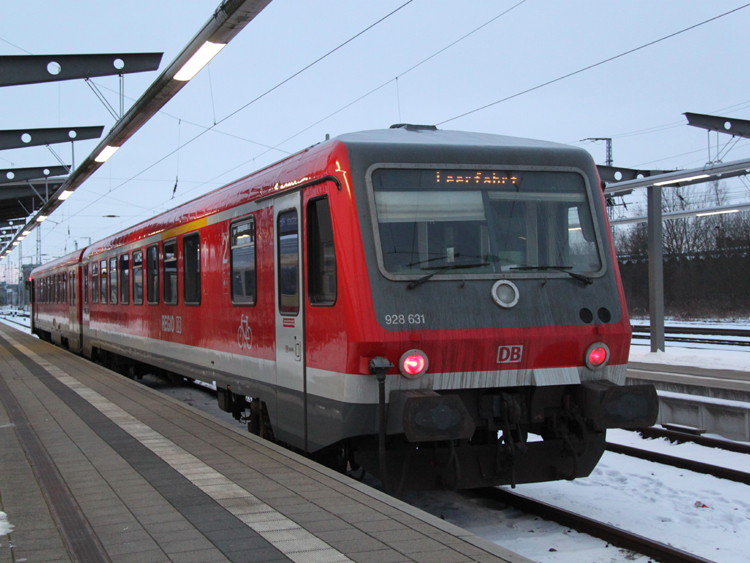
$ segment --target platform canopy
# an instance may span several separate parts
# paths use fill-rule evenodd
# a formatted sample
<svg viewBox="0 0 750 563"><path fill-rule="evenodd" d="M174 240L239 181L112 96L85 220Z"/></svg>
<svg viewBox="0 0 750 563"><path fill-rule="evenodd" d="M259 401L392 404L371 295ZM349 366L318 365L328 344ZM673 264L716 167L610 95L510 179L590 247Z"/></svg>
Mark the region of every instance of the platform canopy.
<svg viewBox="0 0 750 563"><path fill-rule="evenodd" d="M224 0L188 44L156 79L145 92L115 124L105 137L94 149L57 188L43 206L26 221L26 233L35 228L55 210L134 134L172 99L195 74L269 4L272 0ZM0 244L0 258L6 255L23 235L19 232L5 244Z"/></svg>

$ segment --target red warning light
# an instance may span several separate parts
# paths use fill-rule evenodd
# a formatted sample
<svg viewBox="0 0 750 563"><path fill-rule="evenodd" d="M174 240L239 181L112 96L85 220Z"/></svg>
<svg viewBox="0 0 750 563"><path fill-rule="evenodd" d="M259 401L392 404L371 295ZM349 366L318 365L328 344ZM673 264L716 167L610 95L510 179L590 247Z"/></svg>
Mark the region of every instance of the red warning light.
<svg viewBox="0 0 750 563"><path fill-rule="evenodd" d="M605 349L601 347L597 347L589 353L589 360L592 365L596 366L600 366L606 361L607 357L607 353Z"/></svg>
<svg viewBox="0 0 750 563"><path fill-rule="evenodd" d="M400 362L400 370L403 376L409 378L416 378L426 372L428 365L427 356L421 350L409 350L402 355Z"/></svg>
<svg viewBox="0 0 750 563"><path fill-rule="evenodd" d="M590 346L586 352L585 361L588 368L594 370L600 369L605 366L609 359L609 350L605 343L595 343Z"/></svg>
<svg viewBox="0 0 750 563"><path fill-rule="evenodd" d="M404 371L410 375L416 375L424 369L425 365L425 359L421 356L417 354L413 354L404 359L403 365Z"/></svg>

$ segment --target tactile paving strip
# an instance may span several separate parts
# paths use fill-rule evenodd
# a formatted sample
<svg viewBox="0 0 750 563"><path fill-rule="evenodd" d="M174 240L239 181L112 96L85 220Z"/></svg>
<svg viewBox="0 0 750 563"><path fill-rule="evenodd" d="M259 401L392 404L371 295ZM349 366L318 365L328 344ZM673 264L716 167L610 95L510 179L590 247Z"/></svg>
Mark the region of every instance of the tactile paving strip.
<svg viewBox="0 0 750 563"><path fill-rule="evenodd" d="M95 391L84 385L7 335L6 340L11 344L18 359L47 386L71 406L100 435L105 431L101 421L88 420L92 415L87 416L84 411L96 410L99 417L103 415L121 431L125 432L196 487L291 560L300 563L352 563L349 558L262 501L119 407ZM288 535L279 538L279 531L286 531ZM70 394L77 395L78 401L73 401ZM232 554L224 552L232 561Z"/></svg>
<svg viewBox="0 0 750 563"><path fill-rule="evenodd" d="M71 493L25 415L20 405L3 378L0 376L0 398L14 427L18 439L25 451L51 512L65 543L72 560L77 563L111 563L109 559Z"/></svg>

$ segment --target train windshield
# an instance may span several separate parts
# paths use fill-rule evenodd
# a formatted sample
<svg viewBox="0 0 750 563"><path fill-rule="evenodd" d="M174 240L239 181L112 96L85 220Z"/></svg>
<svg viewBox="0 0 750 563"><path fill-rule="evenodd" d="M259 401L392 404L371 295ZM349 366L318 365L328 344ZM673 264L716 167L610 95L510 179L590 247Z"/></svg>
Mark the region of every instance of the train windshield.
<svg viewBox="0 0 750 563"><path fill-rule="evenodd" d="M424 275L433 272L461 276L503 274L563 275L557 270L585 274L596 274L602 270L602 259L591 214L591 207L583 177L579 173L563 171L536 171L379 168L373 171L371 177L382 263L385 273L393 275Z"/></svg>

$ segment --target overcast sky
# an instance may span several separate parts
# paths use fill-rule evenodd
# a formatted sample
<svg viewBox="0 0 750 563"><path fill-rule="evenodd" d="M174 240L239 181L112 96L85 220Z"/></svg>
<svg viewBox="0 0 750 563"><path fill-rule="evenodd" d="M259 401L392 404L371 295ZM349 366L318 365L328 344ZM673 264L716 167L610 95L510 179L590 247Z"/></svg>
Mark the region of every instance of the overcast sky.
<svg viewBox="0 0 750 563"><path fill-rule="evenodd" d="M367 2L336 0L274 0L161 111L42 225L43 262L122 229L333 135L387 127L396 122L440 124L441 128L529 137L584 146L599 164L605 163L605 143L581 143L587 137L612 137L615 165L643 169L669 169L701 167L709 158L707 132L685 125L684 111L750 119L750 76L747 59L750 48L750 6L612 61L458 119L452 118L603 61L743 6L740 0L650 0L614 1L492 0L415 0L327 58L168 157L179 146L402 5L406 0ZM139 52L164 52L160 73L177 55L217 8L219 0L39 1L4 3L0 30L0 55ZM115 121L82 80L58 83L0 88L0 129L102 125L109 131ZM55 165L55 157L44 147L0 152L0 168ZM126 106L139 97L159 72L125 76ZM118 78L106 77L94 80L116 107ZM722 157L725 162L750 157L750 141L741 141ZM750 192L738 178L725 183L736 200L750 201ZM35 260L35 232L22 243L25 264ZM96 141L75 143L76 163L91 152ZM53 147L68 164L71 160L70 144ZM410 69L484 24L479 30L414 69ZM380 89L328 119L324 118L382 85ZM0 265L0 280L7 274L7 258ZM18 264L18 248L10 259Z"/></svg>

